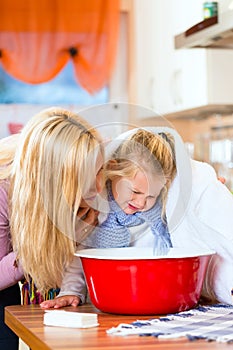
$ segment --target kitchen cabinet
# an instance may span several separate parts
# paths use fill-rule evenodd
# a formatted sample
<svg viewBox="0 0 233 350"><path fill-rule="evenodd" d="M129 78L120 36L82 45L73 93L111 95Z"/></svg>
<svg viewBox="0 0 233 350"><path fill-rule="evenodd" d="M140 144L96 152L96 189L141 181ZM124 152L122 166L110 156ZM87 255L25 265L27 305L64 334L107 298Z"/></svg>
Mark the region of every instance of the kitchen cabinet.
<svg viewBox="0 0 233 350"><path fill-rule="evenodd" d="M148 107L167 117L198 118L215 113L228 114L233 112L233 50L196 48L192 49L175 49L174 40L175 35L183 31L202 20L203 16L202 9L203 0L188 1L184 0L148 0L144 2L138 0L134 0L135 22L135 71L136 77L135 98L136 102Z"/></svg>

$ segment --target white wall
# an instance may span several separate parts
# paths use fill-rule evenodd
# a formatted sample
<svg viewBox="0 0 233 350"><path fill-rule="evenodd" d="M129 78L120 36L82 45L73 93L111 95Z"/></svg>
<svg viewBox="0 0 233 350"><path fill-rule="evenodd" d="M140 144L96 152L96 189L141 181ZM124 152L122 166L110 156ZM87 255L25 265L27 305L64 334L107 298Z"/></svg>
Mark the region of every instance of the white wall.
<svg viewBox="0 0 233 350"><path fill-rule="evenodd" d="M104 138L114 138L122 132L128 129L127 121L129 112L127 104L111 103L93 106L86 106L84 107L72 105L68 105L58 106L69 110L78 113L82 117L86 119L89 123L97 128ZM7 137L10 133L8 127L8 123L22 123L23 125L34 115L46 108L52 107L53 106L39 105L30 105L26 104L14 105L8 105L0 104L0 138Z"/></svg>

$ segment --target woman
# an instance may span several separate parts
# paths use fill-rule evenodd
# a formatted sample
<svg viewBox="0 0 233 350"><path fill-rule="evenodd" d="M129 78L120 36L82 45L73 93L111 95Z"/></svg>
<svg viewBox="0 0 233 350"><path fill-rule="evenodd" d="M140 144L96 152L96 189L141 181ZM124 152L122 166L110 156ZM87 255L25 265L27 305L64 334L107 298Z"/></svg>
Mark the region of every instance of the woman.
<svg viewBox="0 0 233 350"><path fill-rule="evenodd" d="M18 339L4 323L4 306L20 303L20 295L18 283L24 276L32 278L39 290L43 292L51 288L59 287L66 267L70 262L73 256L77 242L85 238L97 223L98 211L90 208L87 203L91 202L102 188L102 177L103 149L101 145L101 139L96 130L75 114L62 109L51 108L43 111L30 120L19 135L15 135L0 141L0 290L0 348L18 349Z"/></svg>

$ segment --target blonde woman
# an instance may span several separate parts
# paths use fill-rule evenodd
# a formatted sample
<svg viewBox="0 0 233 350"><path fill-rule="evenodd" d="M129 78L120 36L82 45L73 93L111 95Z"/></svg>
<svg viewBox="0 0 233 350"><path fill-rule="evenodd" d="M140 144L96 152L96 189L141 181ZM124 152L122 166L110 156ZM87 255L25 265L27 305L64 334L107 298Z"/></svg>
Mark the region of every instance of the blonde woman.
<svg viewBox="0 0 233 350"><path fill-rule="evenodd" d="M76 244L86 237L97 223L98 211L87 206L102 188L102 178L103 150L101 144L101 139L96 130L75 114L63 109L52 108L43 111L32 118L25 126L20 134L9 137L0 141L0 283L0 348L18 349L18 340L4 324L4 306L12 304L20 304L18 281L22 279L24 275L32 278L39 290L43 291L60 286L64 271L71 261L76 248Z"/></svg>

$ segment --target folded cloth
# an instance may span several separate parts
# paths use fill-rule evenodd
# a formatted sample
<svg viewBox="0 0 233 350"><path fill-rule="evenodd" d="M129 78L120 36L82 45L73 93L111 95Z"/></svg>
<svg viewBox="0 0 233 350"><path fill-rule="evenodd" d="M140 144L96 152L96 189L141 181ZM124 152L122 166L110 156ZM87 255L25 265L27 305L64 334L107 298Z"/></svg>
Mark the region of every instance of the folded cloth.
<svg viewBox="0 0 233 350"><path fill-rule="evenodd" d="M217 304L209 306L199 306L194 309L187 311L169 315L165 317L161 317L157 319L138 320L130 324L120 324L116 327L107 330L107 334L111 334L124 336L128 335L153 336L159 338L169 339L173 338L186 337L191 340L205 339L209 341L225 342L228 343L233 342L233 306L225 304Z"/></svg>
<svg viewBox="0 0 233 350"><path fill-rule="evenodd" d="M73 312L61 310L46 310L44 316L44 323L45 325L54 326L66 327L77 328L87 328L94 327L98 326L98 315L94 313L85 313Z"/></svg>

